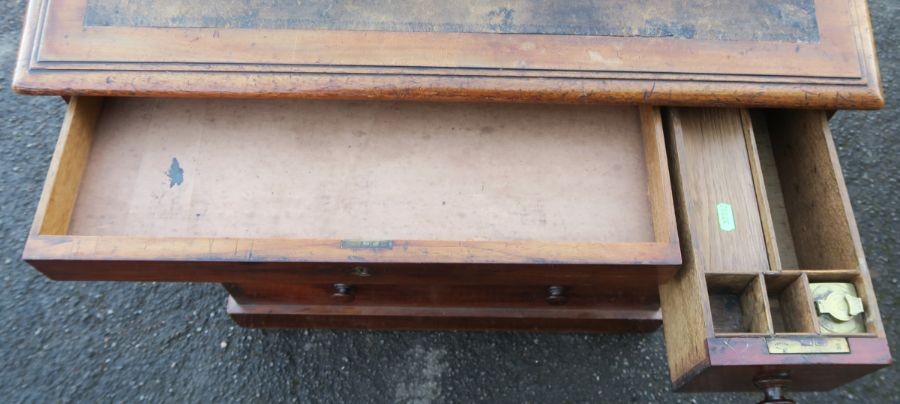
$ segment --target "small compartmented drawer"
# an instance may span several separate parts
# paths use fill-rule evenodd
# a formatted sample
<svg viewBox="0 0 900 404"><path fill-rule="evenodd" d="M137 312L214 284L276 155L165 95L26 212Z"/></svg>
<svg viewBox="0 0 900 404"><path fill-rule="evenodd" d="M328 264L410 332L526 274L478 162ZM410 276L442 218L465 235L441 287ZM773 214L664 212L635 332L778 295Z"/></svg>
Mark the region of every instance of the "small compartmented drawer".
<svg viewBox="0 0 900 404"><path fill-rule="evenodd" d="M758 158L754 160L761 195L766 195L763 205L769 208L764 214L773 270L860 270L861 258L855 244L858 240L853 219L830 134L827 130L827 121L824 113L805 111L755 111L750 114Z"/></svg>
<svg viewBox="0 0 900 404"><path fill-rule="evenodd" d="M685 391L728 391L787 387L798 390L817 390L833 388L892 363L856 227L824 111L766 111L675 109L666 111L666 124L677 213L685 267L674 279L662 282L660 289L670 371L675 388Z"/></svg>
<svg viewBox="0 0 900 404"><path fill-rule="evenodd" d="M781 335L795 334L802 335L814 335L819 333L817 320L807 273L791 274L764 275L765 285L773 333Z"/></svg>
<svg viewBox="0 0 900 404"><path fill-rule="evenodd" d="M713 328L716 335L727 335L731 334L750 335L754 334L767 335L771 332L770 322L767 316L768 308L765 296L765 287L759 275L707 274L706 282Z"/></svg>

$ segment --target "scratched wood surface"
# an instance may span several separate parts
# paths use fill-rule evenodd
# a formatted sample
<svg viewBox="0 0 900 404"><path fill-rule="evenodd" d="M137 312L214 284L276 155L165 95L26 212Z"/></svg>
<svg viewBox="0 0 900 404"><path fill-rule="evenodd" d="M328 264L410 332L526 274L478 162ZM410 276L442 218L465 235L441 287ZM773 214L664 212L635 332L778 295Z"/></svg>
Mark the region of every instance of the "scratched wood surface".
<svg viewBox="0 0 900 404"><path fill-rule="evenodd" d="M263 1L241 0L224 2L217 0L88 0L84 21L86 26L132 26L141 27L348 30L507 33L618 36L671 37L690 39L813 42L819 39L814 0L585 0L554 2L535 0L439 1L417 0L267 0Z"/></svg>

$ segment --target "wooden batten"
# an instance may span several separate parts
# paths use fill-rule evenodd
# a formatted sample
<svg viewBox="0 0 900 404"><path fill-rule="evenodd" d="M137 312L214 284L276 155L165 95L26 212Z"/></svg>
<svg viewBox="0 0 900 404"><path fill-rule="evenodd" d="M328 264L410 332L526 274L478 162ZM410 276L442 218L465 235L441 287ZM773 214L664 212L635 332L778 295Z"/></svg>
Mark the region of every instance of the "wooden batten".
<svg viewBox="0 0 900 404"><path fill-rule="evenodd" d="M666 131L666 142L669 152L669 167L672 179L674 204L683 263L683 267L674 278L661 282L659 289L665 331L664 336L667 348L667 359L672 382L677 388L684 379L708 366L708 355L704 342L714 335L712 326L710 309L708 300L705 296L706 284L702 273L698 268L697 249L689 220L684 219L691 214L686 200L689 196L685 191L685 182L681 168L685 164L682 139L683 133L679 115L670 111L666 111L664 122Z"/></svg>
<svg viewBox="0 0 900 404"><path fill-rule="evenodd" d="M769 162L764 157L763 153L760 153L751 116L749 110L741 110L741 122L750 165L750 170L753 180L762 229L765 240L770 270L775 271L780 271L783 265L782 263L774 219L773 208L769 203L768 189L764 175L764 161ZM774 182L778 184L777 174Z"/></svg>
<svg viewBox="0 0 900 404"><path fill-rule="evenodd" d="M32 235L63 235L67 234L71 218L79 192L83 174L88 161L94 133L103 105L103 99L99 97L76 97L70 102L50 165L32 228Z"/></svg>
<svg viewBox="0 0 900 404"><path fill-rule="evenodd" d="M656 242L666 243L676 248L679 244L675 214L672 208L674 202L671 187L671 181L665 144L665 136L660 108L641 106L640 114L644 139L644 152L647 156L646 160L648 177L647 191L650 200L653 224Z"/></svg>

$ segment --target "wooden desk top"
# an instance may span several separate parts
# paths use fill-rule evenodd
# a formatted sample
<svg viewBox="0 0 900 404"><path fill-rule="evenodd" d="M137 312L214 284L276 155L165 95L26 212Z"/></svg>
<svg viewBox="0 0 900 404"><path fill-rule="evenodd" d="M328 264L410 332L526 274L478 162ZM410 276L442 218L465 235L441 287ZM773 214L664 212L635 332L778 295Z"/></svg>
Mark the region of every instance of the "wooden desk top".
<svg viewBox="0 0 900 404"><path fill-rule="evenodd" d="M387 0L232 1L200 0L31 0L14 85L17 91L30 94L243 97L361 98L433 100L487 100L541 102L645 103L671 105L762 106L825 108L880 108L883 101L866 1L862 0L582 0L549 4L538 0L391 1Z"/></svg>

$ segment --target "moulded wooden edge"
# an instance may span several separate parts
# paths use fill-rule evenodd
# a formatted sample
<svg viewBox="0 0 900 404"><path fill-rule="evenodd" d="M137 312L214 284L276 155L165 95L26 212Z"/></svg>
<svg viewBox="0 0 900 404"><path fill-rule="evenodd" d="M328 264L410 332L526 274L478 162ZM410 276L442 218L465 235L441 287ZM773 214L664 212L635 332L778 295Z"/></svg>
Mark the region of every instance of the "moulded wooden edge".
<svg viewBox="0 0 900 404"><path fill-rule="evenodd" d="M538 331L594 332L653 332L661 325L661 312L657 309L633 308L626 306L584 309L558 308L509 308L428 307L281 305L242 305L229 298L227 305L227 312L235 322L244 327L263 328L345 328L411 330L433 330L440 329L463 330L515 330Z"/></svg>
<svg viewBox="0 0 900 404"><path fill-rule="evenodd" d="M30 235L48 234L53 235L61 235L66 233L78 193L82 177L89 157L92 141L92 134L96 127L97 120L102 112L103 99L98 97L76 97L69 104L49 167L36 213L33 222Z"/></svg>
<svg viewBox="0 0 900 404"><path fill-rule="evenodd" d="M407 100L411 101L556 103L565 104L641 104L662 106L834 109L852 109L875 110L885 107L880 85L853 86L793 84L753 84L742 82L686 80L680 81L617 79L589 80L585 79L469 77L418 75L384 75L362 74L355 75L303 74L299 81L296 74L258 74L181 72L154 73L153 86L138 91L130 84L135 80L149 80L139 72L83 72L77 77L58 72L16 71L12 90L25 95L178 97L217 98L284 98L358 100ZM251 84L259 86L254 93L243 92ZM112 75L116 79L109 83L105 80ZM187 82L193 83L188 89L183 84Z"/></svg>
<svg viewBox="0 0 900 404"><path fill-rule="evenodd" d="M476 101L559 103L645 104L675 106L808 108L813 109L880 109L885 105L870 17L866 0L855 0L852 6L853 18L857 25L855 41L862 54L860 59L863 84L846 84L754 83L745 77L742 81L720 81L700 75L684 75L679 79L635 79L625 75L620 78L610 77L601 79L470 77L433 74L309 74L286 73L257 74L190 72L155 72L151 75L144 71L60 71L31 70L41 2L31 1L27 10L12 86L16 92L34 95L92 96L197 97L274 97L320 99L365 99L437 101Z"/></svg>

